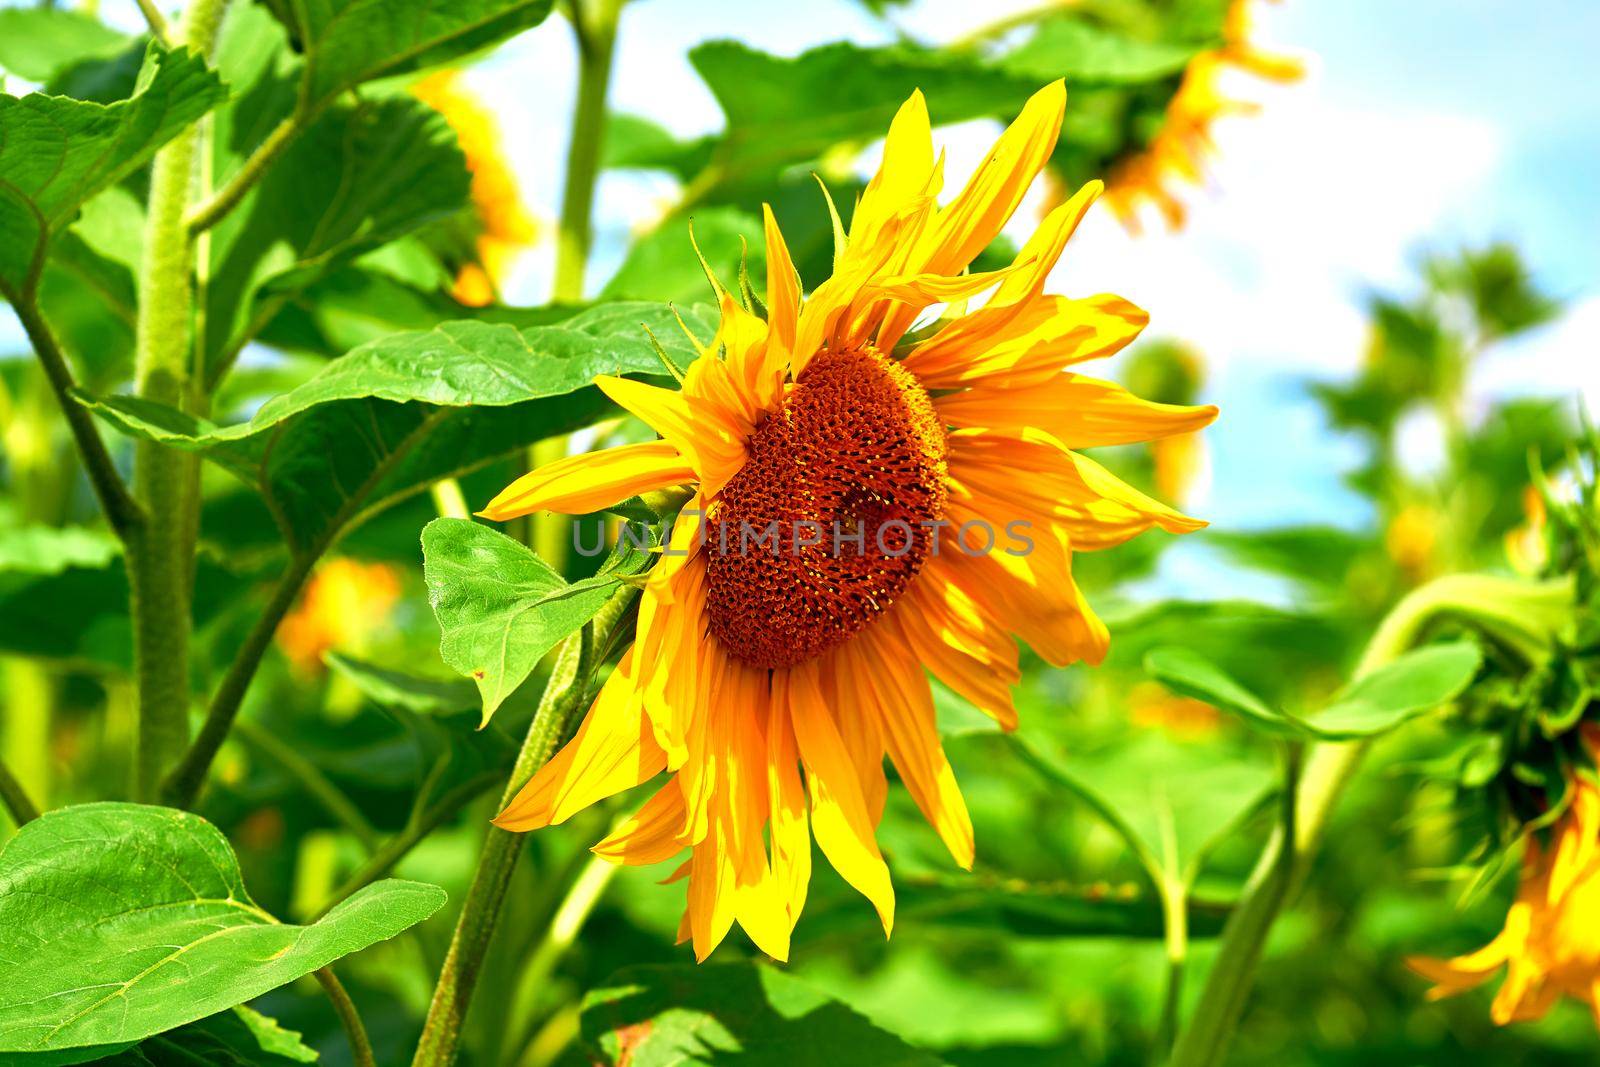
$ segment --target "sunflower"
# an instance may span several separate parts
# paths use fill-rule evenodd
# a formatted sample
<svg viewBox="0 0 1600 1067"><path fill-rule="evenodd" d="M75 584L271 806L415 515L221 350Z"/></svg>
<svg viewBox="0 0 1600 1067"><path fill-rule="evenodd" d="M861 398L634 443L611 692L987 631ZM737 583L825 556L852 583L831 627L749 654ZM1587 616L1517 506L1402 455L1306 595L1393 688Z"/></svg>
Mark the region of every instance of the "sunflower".
<svg viewBox="0 0 1600 1067"><path fill-rule="evenodd" d="M1172 188L1177 182L1200 184L1205 176L1205 161L1214 153L1213 125L1224 116L1254 114L1259 106L1230 98L1222 89L1229 71L1243 71L1267 80L1282 83L1298 80L1304 73L1303 64L1295 58L1265 53L1251 42L1251 0L1233 0L1224 17L1221 46L1197 54L1187 65L1158 133L1143 150L1117 164L1108 176L1107 203L1131 232L1139 232L1138 212L1145 203L1154 204L1172 230L1183 226L1187 208Z"/></svg>
<svg viewBox="0 0 1600 1067"><path fill-rule="evenodd" d="M499 127L492 110L467 88L459 70L442 70L423 79L412 88L415 95L442 116L455 133L471 175L470 198L482 229L476 239L476 261L464 264L458 272L451 294L465 306L485 306L494 302L518 256L536 241L536 223L524 204L512 166L504 152Z"/></svg>
<svg viewBox="0 0 1600 1067"><path fill-rule="evenodd" d="M1524 857L1522 879L1502 932L1481 950L1448 960L1418 957L1406 961L1413 970L1436 984L1427 995L1435 1000L1465 992L1486 982L1504 966L1507 974L1491 1006L1491 1017L1497 1025L1542 1018L1563 994L1586 1004L1600 1027L1600 788L1588 773L1574 776L1572 802L1552 832L1553 847L1546 848L1530 837ZM1600 759L1600 727L1585 727L1584 739L1591 756Z"/></svg>
<svg viewBox="0 0 1600 1067"><path fill-rule="evenodd" d="M1203 525L1140 493L1074 450L1193 431L1214 419L1215 408L1151 404L1110 383L1064 369L1120 350L1139 333L1148 316L1116 295L1073 299L1044 293L1045 279L1101 187L1093 182L1048 217L1009 267L991 273L962 273L1012 214L1052 151L1063 119L1066 92L1059 81L1035 94L956 197L939 206L943 177L922 95L914 92L891 123L882 164L859 200L848 235L838 230L833 275L806 297L770 208L764 210L768 268L764 319L719 287L721 326L674 390L606 376L597 385L662 438L569 458L524 475L481 513L498 521L543 510L585 514L638 494L688 483L695 523L679 521L641 596L635 642L606 682L572 740L520 791L495 822L518 832L561 822L593 803L667 773L664 785L594 851L618 864L656 864L690 851L674 876L689 881L680 935L703 960L738 921L760 949L782 960L806 896L814 841L843 878L873 903L887 934L894 918L894 889L874 835L886 800L885 755L960 867L973 864L973 828L937 731L928 673L1012 730L1019 655L1012 631L1052 664L1101 661L1108 634L1072 581L1071 552L1106 549L1153 527L1185 533ZM783 550L724 550L734 536L782 526ZM983 306L916 328L936 304L957 308L993 288ZM845 537L816 543L798 531L831 526ZM1008 550L980 551L997 534Z"/></svg>

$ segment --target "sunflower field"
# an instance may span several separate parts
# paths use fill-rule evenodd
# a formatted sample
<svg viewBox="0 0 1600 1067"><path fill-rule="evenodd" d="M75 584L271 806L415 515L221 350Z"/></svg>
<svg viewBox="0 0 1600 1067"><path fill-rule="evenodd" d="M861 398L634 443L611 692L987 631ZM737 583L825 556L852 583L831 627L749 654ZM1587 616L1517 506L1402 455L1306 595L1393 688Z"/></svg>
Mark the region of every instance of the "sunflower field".
<svg viewBox="0 0 1600 1067"><path fill-rule="evenodd" d="M865 1067L1594 1064L1600 1041L1600 437L1586 405L1600 331L1594 5L1293 0L816 0L0 0L0 1064Z"/></svg>

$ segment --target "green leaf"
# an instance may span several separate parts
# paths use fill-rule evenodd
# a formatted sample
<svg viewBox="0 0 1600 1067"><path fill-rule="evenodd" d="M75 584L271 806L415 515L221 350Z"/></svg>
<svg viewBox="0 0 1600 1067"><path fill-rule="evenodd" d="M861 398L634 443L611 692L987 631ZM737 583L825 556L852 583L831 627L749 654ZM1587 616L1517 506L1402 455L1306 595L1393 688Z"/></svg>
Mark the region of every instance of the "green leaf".
<svg viewBox="0 0 1600 1067"><path fill-rule="evenodd" d="M623 263L601 293L601 299L655 300L684 303L715 299L693 244L697 242L709 265L727 288L735 289L741 261L747 261L747 269L756 277L765 279L763 227L759 218L731 208L711 208L696 212L691 221L671 220L642 237L631 246Z"/></svg>
<svg viewBox="0 0 1600 1067"><path fill-rule="evenodd" d="M33 82L44 83L68 66L86 60L106 58L128 46L129 38L81 11L38 5L0 9L0 68Z"/></svg>
<svg viewBox="0 0 1600 1067"><path fill-rule="evenodd" d="M1474 643L1463 641L1422 648L1408 653L1349 686L1306 723L1318 736L1330 739L1355 739L1384 733L1455 698L1471 683L1482 661L1481 652Z"/></svg>
<svg viewBox="0 0 1600 1067"><path fill-rule="evenodd" d="M1208 531L1206 543L1242 564L1287 577L1300 584L1330 590L1341 588L1351 567L1361 555L1374 547L1373 536L1329 526L1303 526L1253 531ZM1306 566L1309 560L1317 561L1315 566Z"/></svg>
<svg viewBox="0 0 1600 1067"><path fill-rule="evenodd" d="M1152 650L1146 657L1145 666L1148 673L1170 689L1236 715L1251 726L1274 734L1299 734L1299 728L1281 712L1272 708L1205 658L1186 648L1172 647Z"/></svg>
<svg viewBox="0 0 1600 1067"><path fill-rule="evenodd" d="M898 929L962 928L1031 939L1065 939L1104 937L1159 940L1165 935L1161 902L1147 886L1049 883L966 874L953 878L896 878L896 924ZM868 931L876 918L848 901L849 907L810 909L796 933L805 943L834 938L843 933ZM1229 910L1218 903L1190 901L1188 931L1191 938L1209 938L1219 935Z"/></svg>
<svg viewBox="0 0 1600 1067"><path fill-rule="evenodd" d="M712 155L723 185L767 177L784 168L816 159L839 143L867 144L884 136L895 113L913 91L920 88L927 97L934 122L945 124L998 114L1013 115L1040 84L1035 78L989 68L977 54L921 48L907 44L871 49L848 43L829 44L789 59L760 52L736 41L713 41L694 48L689 56L725 114L727 126Z"/></svg>
<svg viewBox="0 0 1600 1067"><path fill-rule="evenodd" d="M470 176L453 132L440 114L408 96L331 107L292 145L241 209L213 234L213 280L207 290L207 368L210 381L220 377L223 356L236 350L235 336L256 315L263 300L291 300L334 269L358 255L453 214L467 203Z"/></svg>
<svg viewBox="0 0 1600 1067"><path fill-rule="evenodd" d="M439 518L423 530L424 573L434 611L442 632L441 655L448 666L475 681L482 698L484 723L523 681L552 647L589 621L627 576L639 573L653 558L652 554L626 548L626 539L619 540L618 549L594 577L570 584L526 546L481 524L467 520Z"/></svg>
<svg viewBox="0 0 1600 1067"><path fill-rule="evenodd" d="M1064 77L1075 85L1138 85L1179 75L1199 50L1196 45L1139 40L1089 22L1071 13L1043 20L1027 40L1001 58L997 65L1007 71L1042 83Z"/></svg>
<svg viewBox="0 0 1600 1067"><path fill-rule="evenodd" d="M742 1067L934 1067L942 1060L877 1027L845 1005L771 967L744 963L625 968L584 999L581 1022L584 1040L597 1063L631 1067L722 1064L736 1059Z"/></svg>
<svg viewBox="0 0 1600 1067"><path fill-rule="evenodd" d="M159 147L213 107L226 94L220 82L200 58L185 50L167 52L151 45L132 97L109 105L39 94L16 97L0 94L0 289L22 290L36 278L45 245L52 235L70 222L84 202L147 161Z"/></svg>
<svg viewBox="0 0 1600 1067"><path fill-rule="evenodd" d="M642 325L649 325L681 366L699 355L679 328L672 311L657 305L619 303L594 307L556 325L525 328L474 321L446 323L431 331L397 334L356 349L301 386L266 403L250 422L220 428L173 409L125 396L87 403L122 432L204 454L262 492L294 551L314 551L346 527L440 479L469 472L514 449L584 426L614 409L590 383L600 373L660 375L663 369ZM683 318L706 341L716 330L710 311L682 308Z"/></svg>
<svg viewBox="0 0 1600 1067"><path fill-rule="evenodd" d="M605 168L667 170L686 182L703 168L715 138L704 137L682 142L665 128L648 119L628 114L612 114L607 119L601 162Z"/></svg>
<svg viewBox="0 0 1600 1067"><path fill-rule="evenodd" d="M354 684L363 694L376 703L386 707L399 708L422 715L444 714L466 710L480 703L476 686L460 680L426 678L382 667L336 652L329 652L323 658L331 669Z"/></svg>
<svg viewBox="0 0 1600 1067"><path fill-rule="evenodd" d="M121 552L120 543L108 531L79 527L55 528L37 525L15 527L0 527L0 573L54 575L72 568L99 568L109 565Z"/></svg>
<svg viewBox="0 0 1600 1067"><path fill-rule="evenodd" d="M420 0L266 0L276 16L284 23L306 60L305 83L308 102L315 106L365 81L436 66L490 46L542 22L552 8L551 0L457 0L448 4Z"/></svg>
<svg viewBox="0 0 1600 1067"><path fill-rule="evenodd" d="M318 1062L318 1054L302 1042L300 1034L284 1029L274 1020L242 1005L233 1009L147 1039L133 1047L94 1062L109 1067L170 1067L175 1064L203 1064L207 1067L290 1067L294 1064ZM19 1066L35 1062L32 1056L20 1061Z"/></svg>
<svg viewBox="0 0 1600 1067"><path fill-rule="evenodd" d="M187 812L144 805L104 803L58 809L24 826L0 853L0 1052L39 1052L138 1041L226 1010L399 933L428 917L444 903L445 892L431 885L388 879L364 888L311 926L280 924L252 902L229 844L212 825Z"/></svg>

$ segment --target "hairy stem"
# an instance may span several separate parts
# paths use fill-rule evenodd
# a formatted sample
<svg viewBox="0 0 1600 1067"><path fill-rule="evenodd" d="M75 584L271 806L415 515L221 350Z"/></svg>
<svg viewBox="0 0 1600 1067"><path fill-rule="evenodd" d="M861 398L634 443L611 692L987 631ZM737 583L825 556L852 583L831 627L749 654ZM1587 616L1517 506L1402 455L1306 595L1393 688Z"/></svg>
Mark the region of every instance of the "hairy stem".
<svg viewBox="0 0 1600 1067"><path fill-rule="evenodd" d="M250 190L266 173L309 122L311 115L307 108L298 105L294 112L279 123L224 185L210 198L187 214L185 224L190 235L197 235L215 226L233 210Z"/></svg>
<svg viewBox="0 0 1600 1067"><path fill-rule="evenodd" d="M194 522L186 512L199 506L194 487L199 457L142 439L135 445L135 496L149 519L127 543L139 722L134 789L141 799L154 798L164 772L181 754L188 741L190 598ZM142 399L182 408L191 404L190 376L193 246L184 218L192 194L200 141L197 123L176 136L157 153L152 164L135 336L135 389ZM191 0L175 43L206 56L214 45L227 0Z"/></svg>
<svg viewBox="0 0 1600 1067"><path fill-rule="evenodd" d="M413 1067L444 1067L454 1062L459 1048L462 1028L523 842L523 835L491 826L437 983ZM593 668L593 622L564 641L502 798L502 808L553 754L575 716L580 712Z"/></svg>
<svg viewBox="0 0 1600 1067"><path fill-rule="evenodd" d="M1303 881L1323 837L1333 809L1370 747L1369 741L1315 745L1297 778L1292 816L1269 841L1222 934L1218 953L1190 1022L1175 1044L1170 1067L1217 1067L1222 1064L1251 989L1257 965L1277 915ZM1571 590L1560 582L1532 583L1474 575L1439 578L1407 595L1382 622L1364 651L1353 676L1357 680L1388 664L1422 642L1433 628L1446 620L1462 624L1528 661L1537 656L1561 617L1570 610Z"/></svg>
<svg viewBox="0 0 1600 1067"><path fill-rule="evenodd" d="M161 785L161 797L167 804L188 808L195 802L211 764L233 726L249 686L281 622L294 603L317 558L317 553L305 552L292 557L288 569L281 577L269 601L236 654L211 701L200 733Z"/></svg>
<svg viewBox="0 0 1600 1067"><path fill-rule="evenodd" d="M375 1061L369 1039L356 1009L348 994L330 968L325 967L313 972L329 998L346 1033L351 1049L353 1062L358 1067L375 1067Z"/></svg>

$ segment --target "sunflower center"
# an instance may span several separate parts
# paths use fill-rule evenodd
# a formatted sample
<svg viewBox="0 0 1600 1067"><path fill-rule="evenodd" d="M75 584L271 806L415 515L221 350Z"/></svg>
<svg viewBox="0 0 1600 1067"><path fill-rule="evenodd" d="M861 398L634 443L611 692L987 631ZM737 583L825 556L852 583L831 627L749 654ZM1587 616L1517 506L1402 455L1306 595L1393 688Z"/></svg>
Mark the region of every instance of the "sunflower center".
<svg viewBox="0 0 1600 1067"><path fill-rule="evenodd" d="M746 465L724 486L707 520L708 608L710 630L734 656L756 667L790 667L819 655L857 633L888 608L919 572L936 538L945 503L946 433L929 397L913 375L872 348L818 354L796 381L780 409L766 417L748 440Z"/></svg>

